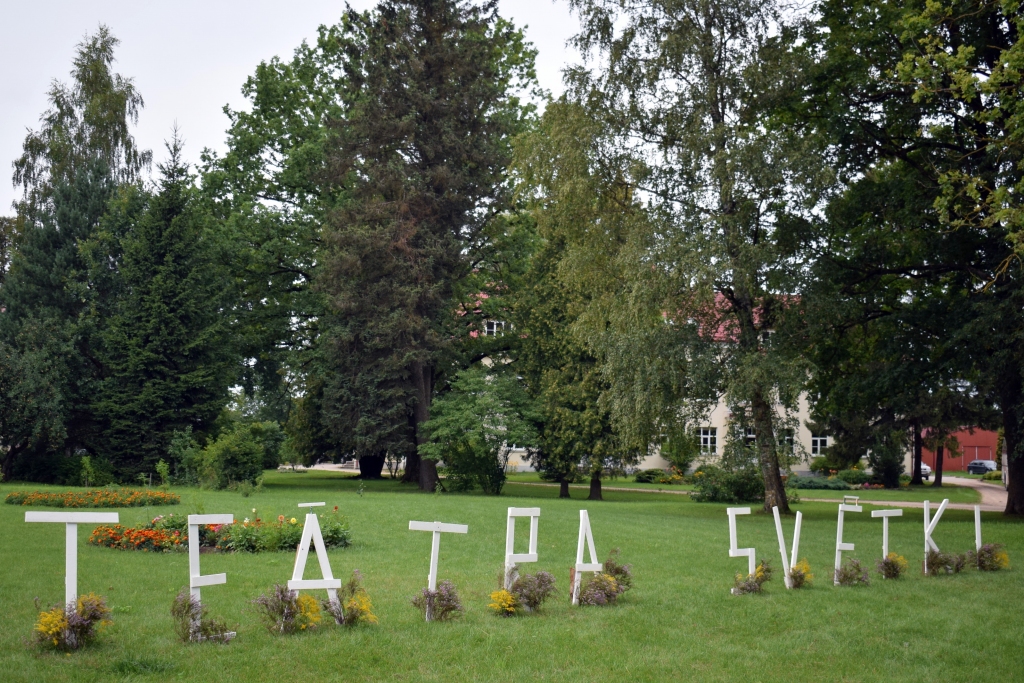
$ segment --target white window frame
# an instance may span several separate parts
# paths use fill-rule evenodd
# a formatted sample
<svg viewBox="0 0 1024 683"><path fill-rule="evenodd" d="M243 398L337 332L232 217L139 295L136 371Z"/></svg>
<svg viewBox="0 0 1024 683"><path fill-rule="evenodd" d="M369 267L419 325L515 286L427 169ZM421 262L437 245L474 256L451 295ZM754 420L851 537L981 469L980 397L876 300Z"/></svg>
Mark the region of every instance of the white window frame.
<svg viewBox="0 0 1024 683"><path fill-rule="evenodd" d="M702 427L699 429L700 447L700 453L717 454L717 427Z"/></svg>
<svg viewBox="0 0 1024 683"><path fill-rule="evenodd" d="M829 439L828 435L811 433L811 456L820 456L824 454L824 449L827 449L829 444Z"/></svg>

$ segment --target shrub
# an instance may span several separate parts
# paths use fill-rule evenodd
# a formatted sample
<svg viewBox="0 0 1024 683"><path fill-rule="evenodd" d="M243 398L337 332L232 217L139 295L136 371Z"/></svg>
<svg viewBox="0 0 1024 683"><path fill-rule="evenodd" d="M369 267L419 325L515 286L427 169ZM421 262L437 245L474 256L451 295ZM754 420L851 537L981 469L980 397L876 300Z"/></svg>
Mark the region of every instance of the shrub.
<svg viewBox="0 0 1024 683"><path fill-rule="evenodd" d="M809 470L812 472L824 475L828 472L830 468L827 459L823 456L816 456L810 461Z"/></svg>
<svg viewBox="0 0 1024 683"><path fill-rule="evenodd" d="M109 623L111 611L107 606L104 598L91 593L79 597L76 601L67 605L56 605L51 610L40 612L39 617L34 629L36 641L40 645L66 651L75 650L88 644L94 640L100 627Z"/></svg>
<svg viewBox="0 0 1024 683"><path fill-rule="evenodd" d="M745 577L740 573L736 573L734 586L731 592L736 595L762 592L763 584L771 580L773 574L773 570L769 560L761 560L757 566L753 574L749 574Z"/></svg>
<svg viewBox="0 0 1024 683"><path fill-rule="evenodd" d="M695 489L691 497L694 501L703 502L723 502L727 503L744 502L752 502L764 499L764 487L763 480L759 472L754 468L745 468L732 472L716 466L704 466L694 473L694 483Z"/></svg>
<svg viewBox="0 0 1024 683"><path fill-rule="evenodd" d="M843 563L839 569L835 571L835 580L839 585L846 586L869 585L870 579L867 569L863 567L858 559L850 559Z"/></svg>
<svg viewBox="0 0 1024 683"><path fill-rule="evenodd" d="M362 578L359 570L354 570L352 577L342 588L339 592L339 604L342 608L340 619L336 611L338 607L325 600L322 605L326 611L335 617L336 622L346 626L353 627L361 623L378 623L378 618L372 613L372 604L368 594L362 585Z"/></svg>
<svg viewBox="0 0 1024 683"><path fill-rule="evenodd" d="M291 590L280 584L275 584L271 592L259 596L252 601L261 620L271 634L288 634L316 628L322 619L320 603L314 597Z"/></svg>
<svg viewBox="0 0 1024 683"><path fill-rule="evenodd" d="M984 544L979 550L969 552L967 557L971 565L976 567L979 571L995 571L1009 567L1009 560L1008 555L1001 544Z"/></svg>
<svg viewBox="0 0 1024 683"><path fill-rule="evenodd" d="M807 559L803 559L790 569L790 574L791 584L793 588L798 589L810 584L814 578Z"/></svg>
<svg viewBox="0 0 1024 683"><path fill-rule="evenodd" d="M886 557L880 560L877 564L877 571L886 579L899 579L907 570L909 565L906 559L894 552L890 552Z"/></svg>
<svg viewBox="0 0 1024 683"><path fill-rule="evenodd" d="M432 591L426 588L412 600L412 604L423 612L427 621L445 621L459 616L464 612L454 584L446 580L439 583L436 590Z"/></svg>
<svg viewBox="0 0 1024 683"><path fill-rule="evenodd" d="M502 589L492 592L489 596L492 602L487 606L494 610L498 615L508 617L514 615L520 606L518 599L513 593L506 589Z"/></svg>
<svg viewBox="0 0 1024 683"><path fill-rule="evenodd" d="M815 477L804 477L793 475L788 478L786 482L786 487L793 489L802 489L809 490L813 489L830 490L849 490L849 485L844 481L837 478Z"/></svg>
<svg viewBox="0 0 1024 683"><path fill-rule="evenodd" d="M1002 481L1003 475L1001 471L996 470L985 473L982 477L982 480L989 481Z"/></svg>
<svg viewBox="0 0 1024 683"><path fill-rule="evenodd" d="M665 476L665 471L658 469L648 469L636 473L634 479L636 483L653 483Z"/></svg>
<svg viewBox="0 0 1024 683"><path fill-rule="evenodd" d="M967 566L967 554L960 554L931 551L930 549L925 560L929 575L947 574L958 574Z"/></svg>
<svg viewBox="0 0 1024 683"><path fill-rule="evenodd" d="M554 576L548 572L541 571L534 574L528 574L518 577L512 585L511 592L518 604L522 606L526 611L535 611L539 610L544 601L556 593Z"/></svg>
<svg viewBox="0 0 1024 683"><path fill-rule="evenodd" d="M579 604L583 606L600 606L614 603L620 593L619 586L615 578L603 573L596 573L581 587L579 595Z"/></svg>
<svg viewBox="0 0 1024 683"><path fill-rule="evenodd" d="M245 425L238 425L235 429L220 436L202 451L202 465L201 478L204 484L223 489L232 483L249 482L253 484L262 473L263 467L264 447Z"/></svg>
<svg viewBox="0 0 1024 683"><path fill-rule="evenodd" d="M207 640L221 640L225 642L231 638L226 622L209 616L208 609L192 596L188 587L182 587L172 603L171 614L174 623L175 633L182 642L199 642Z"/></svg>
<svg viewBox="0 0 1024 683"><path fill-rule="evenodd" d="M865 484L871 481L871 476L862 470L854 468L839 471L835 476L838 479L851 485L858 485Z"/></svg>
<svg viewBox="0 0 1024 683"><path fill-rule="evenodd" d="M136 507L155 505L172 505L180 503L180 497L176 494L158 491L114 488L87 491L61 492L63 493L16 491L8 494L5 498L5 503L15 505L66 508L103 508Z"/></svg>

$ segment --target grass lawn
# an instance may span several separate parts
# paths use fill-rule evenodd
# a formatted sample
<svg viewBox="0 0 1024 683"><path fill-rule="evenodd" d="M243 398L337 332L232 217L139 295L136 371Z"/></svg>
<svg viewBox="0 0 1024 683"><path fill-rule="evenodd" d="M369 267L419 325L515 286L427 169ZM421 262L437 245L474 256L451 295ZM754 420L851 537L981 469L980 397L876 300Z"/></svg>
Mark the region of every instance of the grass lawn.
<svg viewBox="0 0 1024 683"><path fill-rule="evenodd" d="M911 561L910 576L895 582L874 577L868 588L835 588L827 578L835 550L836 504L805 502L797 506L804 514L800 556L808 559L816 576L811 588L786 592L779 574L762 595L730 596L733 574L745 567L745 558L729 559L726 505L693 503L687 496L611 491L604 502L556 499L557 489L511 484L503 497L419 494L393 481L365 483L328 473L268 474L266 490L246 499L235 493L181 489L182 505L119 510L123 524L138 524L159 513L232 512L236 517L298 514L297 502L320 500L340 507L351 520L354 546L329 553L336 577L360 568L381 623L350 630L332 627L287 637L269 636L247 605L253 597L290 577L294 553L202 555L203 573L227 572L228 584L203 589L204 603L239 632L232 644L184 645L175 640L168 607L187 577L188 555L121 552L85 545L89 528L80 528L79 591L106 595L116 619L94 646L70 655L42 653L26 644L37 615L32 598L50 605L63 597L64 530L55 524L24 524L25 508L0 504L0 602L7 611L0 627L1 680L14 681L535 681L1005 681L1024 670L1020 605L1024 595L1024 523L983 512L985 541L1005 543L1011 558L1011 569L987 575L971 570L957 576L923 577L919 571L922 544L921 511L909 510L890 524L890 547ZM541 506L539 562L526 570L551 570L562 593L539 614L502 620L485 607L498 581L503 556L506 506ZM574 560L579 508L589 509L600 559L616 546L633 566L636 587L616 607L578 609L567 605L568 569ZM410 519L468 523L469 535L443 535L438 575L457 584L467 613L453 623L425 623L409 601L426 583L431 535L407 530ZM871 561L881 552L881 521L864 514L847 513L843 538L858 548L844 555ZM781 562L771 515L756 514L738 519L740 547L754 546L778 568ZM946 511L934 538L945 551L973 548L972 511ZM784 521L788 543L792 541L793 518ZM0 485L0 495L28 486ZM526 547L526 524L521 524L520 546ZM307 577L318 576L311 557Z"/></svg>
<svg viewBox="0 0 1024 683"><path fill-rule="evenodd" d="M915 486L898 490L873 489L844 491L838 490L802 489L797 491L801 499L839 499L846 495L859 496L862 501L921 501L928 500L941 502L942 498L948 498L951 503L964 503L968 504L980 502L981 496L975 489L947 484L937 489L933 489L930 482L922 486ZM603 482L604 487L615 489L629 489L641 491L662 491L670 494L693 490L693 485L672 485L652 483L638 483L629 478L609 479ZM554 489L558 485L542 481L538 474L533 472L509 474L509 484L531 484L542 483ZM589 489L589 484L574 484L569 487L583 498ZM531 495L525 488L513 486L511 490L515 495Z"/></svg>

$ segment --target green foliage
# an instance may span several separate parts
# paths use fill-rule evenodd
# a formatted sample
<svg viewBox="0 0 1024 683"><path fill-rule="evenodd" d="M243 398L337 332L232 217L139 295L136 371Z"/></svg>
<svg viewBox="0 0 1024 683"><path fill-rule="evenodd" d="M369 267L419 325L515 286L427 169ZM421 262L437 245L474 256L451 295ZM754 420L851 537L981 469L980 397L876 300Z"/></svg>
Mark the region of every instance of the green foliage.
<svg viewBox="0 0 1024 683"><path fill-rule="evenodd" d="M842 479L821 476L817 477L803 477L794 475L789 477L786 482L787 488L810 490L850 490L850 485Z"/></svg>
<svg viewBox="0 0 1024 683"><path fill-rule="evenodd" d="M200 482L221 489L226 488L229 484L245 482L254 483L263 471L264 448L248 427L240 426L233 430L222 434L201 451Z"/></svg>
<svg viewBox="0 0 1024 683"><path fill-rule="evenodd" d="M690 497L697 502L714 502L731 503L760 501L764 499L764 489L763 480L757 470L752 468L745 468L733 471L729 471L715 465L706 465L698 468L694 475L694 492Z"/></svg>
<svg viewBox="0 0 1024 683"><path fill-rule="evenodd" d="M434 401L431 419L424 426L431 439L419 447L422 458L443 461L446 472L458 489L470 483L478 485L488 494L499 495L506 479L506 469L512 446L532 448L537 437L532 422L533 405L516 377L500 368L490 368L483 364L478 364L457 374L451 383L450 391Z"/></svg>
<svg viewBox="0 0 1024 683"><path fill-rule="evenodd" d="M665 471L658 469L648 469L635 473L634 480L639 483L653 483L665 476Z"/></svg>
<svg viewBox="0 0 1024 683"><path fill-rule="evenodd" d="M836 473L835 477L844 482L851 485L859 485L867 483L873 478L862 470L856 469L846 469Z"/></svg>
<svg viewBox="0 0 1024 683"><path fill-rule="evenodd" d="M153 471L156 463L166 452L173 432L192 426L200 433L209 431L225 403L236 360L228 340L225 316L227 280L218 265L213 227L192 186L192 179L181 158L181 141L176 138L167 146L171 157L161 168L159 191L152 196L132 197L126 191L114 204L102 230L84 249L91 255L92 270L109 271L108 253L119 254L115 270L120 294L104 322L102 359L107 372L98 386L95 410L102 423L104 437L101 452L112 460L121 479Z"/></svg>

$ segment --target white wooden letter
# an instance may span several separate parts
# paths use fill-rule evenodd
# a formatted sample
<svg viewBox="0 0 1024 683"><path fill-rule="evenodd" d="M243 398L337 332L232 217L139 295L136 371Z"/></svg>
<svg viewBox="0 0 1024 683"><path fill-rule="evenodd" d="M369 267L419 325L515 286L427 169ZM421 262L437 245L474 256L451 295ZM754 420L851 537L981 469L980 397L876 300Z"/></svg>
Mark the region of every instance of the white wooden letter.
<svg viewBox="0 0 1024 683"><path fill-rule="evenodd" d="M189 564L190 586L190 593L197 601L201 602L201 587L222 584L226 583L226 573L201 576L200 563L200 549L199 526L204 525L233 524L234 520L232 514L208 514L206 515L188 515Z"/></svg>
<svg viewBox="0 0 1024 683"><path fill-rule="evenodd" d="M779 508L774 506L773 511L784 572L784 577L786 588L792 588L791 570L797 562L800 534L802 522L802 512L796 512L794 536L791 556L787 558L784 535L780 515Z"/></svg>
<svg viewBox="0 0 1024 683"><path fill-rule="evenodd" d="M65 527L66 559L65 564L65 605L75 609L79 595L77 589L77 524L119 524L119 513L67 512L25 512L25 522L64 523Z"/></svg>
<svg viewBox="0 0 1024 683"><path fill-rule="evenodd" d="M428 588L432 591L436 590L440 533L457 533L464 534L468 533L468 525L433 522L409 521L409 530L429 531L433 533L431 550L430 567L428 577Z"/></svg>
<svg viewBox="0 0 1024 683"><path fill-rule="evenodd" d="M741 557L746 556L748 559L748 575L753 575L756 569L755 556L755 548L738 548L736 525L736 515L751 515L751 508L746 507L742 508L727 508L727 512L729 520L729 532L730 538L729 557Z"/></svg>
<svg viewBox="0 0 1024 683"><path fill-rule="evenodd" d="M571 604L579 605L579 594L581 583L581 572L587 571L594 572L599 572L603 570L603 564L598 562L589 517L587 510L580 510L580 521L573 586L572 587ZM591 562L584 564L584 543Z"/></svg>
<svg viewBox="0 0 1024 683"><path fill-rule="evenodd" d="M975 531L976 551L980 551L982 545L981 524L981 514L980 505L974 505L975 517Z"/></svg>
<svg viewBox="0 0 1024 683"><path fill-rule="evenodd" d="M839 505L838 518L836 547L834 581L834 585L839 585L837 575L841 565L841 559L842 551L847 550L851 551L855 549L854 543L847 543L843 542L844 512L862 512L862 506L855 504L846 504L844 503ZM844 499L851 498L855 501L859 500L855 497L844 497Z"/></svg>
<svg viewBox="0 0 1024 683"><path fill-rule="evenodd" d="M505 574L504 583L506 590L511 588L513 575L512 570L516 565L523 563L538 562L537 546L538 538L538 524L540 513L540 508L522 508L508 507L505 555ZM528 553L514 554L515 524L517 517L530 517L530 532Z"/></svg>
<svg viewBox="0 0 1024 683"><path fill-rule="evenodd" d="M305 518L302 537L297 552L292 578L286 585L291 590L299 590L306 589L311 590L326 589L330 602L337 605L338 601L337 591L341 586L341 580L334 578L319 524L317 514L308 511ZM303 575L307 560L311 540L313 542L323 579L304 580ZM301 503L299 507L310 508L324 506L324 502L316 503Z"/></svg>
<svg viewBox="0 0 1024 683"><path fill-rule="evenodd" d="M903 509L889 509L885 510L873 510L871 514L873 518L883 518L883 533L882 556L884 560L889 554L888 538L889 522L889 517L899 517L903 515Z"/></svg>
<svg viewBox="0 0 1024 683"><path fill-rule="evenodd" d="M930 518L930 503L928 500L924 501L924 552L925 556L924 563L924 573L927 575L929 571L927 560L927 556L930 549L939 553L939 549L932 539L932 535L940 519L948 504L948 499L944 499L937 510L934 518Z"/></svg>

